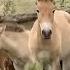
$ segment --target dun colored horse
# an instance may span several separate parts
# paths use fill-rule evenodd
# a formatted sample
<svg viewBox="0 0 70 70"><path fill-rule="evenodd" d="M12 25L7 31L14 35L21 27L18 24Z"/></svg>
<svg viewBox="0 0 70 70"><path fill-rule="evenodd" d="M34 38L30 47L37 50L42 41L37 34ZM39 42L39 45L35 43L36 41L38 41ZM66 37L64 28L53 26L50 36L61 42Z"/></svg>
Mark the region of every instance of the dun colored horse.
<svg viewBox="0 0 70 70"><path fill-rule="evenodd" d="M68 51L69 51L69 44L70 39L69 36L68 37L70 31L69 30L69 21L68 17L70 17L65 13L63 12L65 11L57 11L56 9L56 12L54 6L52 2L54 0L38 0L37 2L37 6L38 18L35 22L31 30L29 31L19 32L21 33L17 32L9 32L7 31L2 33L3 29L0 32L1 36L0 37L0 48L7 50L14 60L14 63L16 70L23 70L24 66L25 63L26 65L27 61L32 61L34 63L38 61L38 62L42 63L43 67L44 70L60 70L59 64L59 60L61 56L61 54L64 56L68 53L65 49L67 49L66 47L68 47ZM61 53L61 48L63 48L64 51L62 51L64 53Z"/></svg>
<svg viewBox="0 0 70 70"><path fill-rule="evenodd" d="M47 69L50 70L59 70L60 69L59 64L59 60L61 49L61 38L60 31L57 25L55 25L54 20L54 15L55 9L53 3L52 5L52 0L38 0L37 2L37 6L38 18L34 24L29 34L29 49L31 53L31 58L33 62L37 60L40 61L42 59L43 60L42 63L45 64L44 67L45 70ZM49 64L48 68L46 68L48 64ZM44 63L45 62L47 63ZM52 69L49 69L50 68Z"/></svg>

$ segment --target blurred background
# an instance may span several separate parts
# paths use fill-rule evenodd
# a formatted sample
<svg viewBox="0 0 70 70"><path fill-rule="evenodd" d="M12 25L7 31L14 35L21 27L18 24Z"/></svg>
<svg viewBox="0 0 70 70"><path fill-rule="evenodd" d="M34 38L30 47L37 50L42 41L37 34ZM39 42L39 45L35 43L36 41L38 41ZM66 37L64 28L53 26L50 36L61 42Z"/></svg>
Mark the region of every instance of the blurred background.
<svg viewBox="0 0 70 70"><path fill-rule="evenodd" d="M0 15L7 15L20 14L28 13L32 13L36 12L35 9L35 4L36 0L0 0ZM66 11L70 12L70 0L55 0L55 4L57 8L58 9L62 9Z"/></svg>

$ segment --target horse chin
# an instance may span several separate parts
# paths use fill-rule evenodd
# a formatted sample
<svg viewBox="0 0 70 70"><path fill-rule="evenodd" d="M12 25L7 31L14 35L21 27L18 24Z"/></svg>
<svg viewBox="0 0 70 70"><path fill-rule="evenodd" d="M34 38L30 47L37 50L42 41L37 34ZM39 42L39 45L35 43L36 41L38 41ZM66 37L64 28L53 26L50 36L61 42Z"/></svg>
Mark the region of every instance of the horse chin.
<svg viewBox="0 0 70 70"><path fill-rule="evenodd" d="M47 36L43 37L45 40L50 40L51 38L51 36Z"/></svg>

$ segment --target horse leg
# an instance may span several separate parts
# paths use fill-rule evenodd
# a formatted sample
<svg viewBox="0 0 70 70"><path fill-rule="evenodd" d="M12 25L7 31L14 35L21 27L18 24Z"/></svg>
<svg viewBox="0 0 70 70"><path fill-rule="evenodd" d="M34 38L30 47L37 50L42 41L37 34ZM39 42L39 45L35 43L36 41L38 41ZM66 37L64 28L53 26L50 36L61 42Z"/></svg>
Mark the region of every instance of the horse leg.
<svg viewBox="0 0 70 70"><path fill-rule="evenodd" d="M47 64L43 63L43 70L48 70L48 67L51 68L49 67L50 65L46 63ZM49 70L50 70L50 69L49 68Z"/></svg>
<svg viewBox="0 0 70 70"><path fill-rule="evenodd" d="M61 70L60 63L60 61L56 60L54 61L53 62L51 68L51 70ZM50 70L50 69L49 68L49 70Z"/></svg>
<svg viewBox="0 0 70 70"><path fill-rule="evenodd" d="M60 64L61 70L63 70L63 62L64 61L60 60Z"/></svg>

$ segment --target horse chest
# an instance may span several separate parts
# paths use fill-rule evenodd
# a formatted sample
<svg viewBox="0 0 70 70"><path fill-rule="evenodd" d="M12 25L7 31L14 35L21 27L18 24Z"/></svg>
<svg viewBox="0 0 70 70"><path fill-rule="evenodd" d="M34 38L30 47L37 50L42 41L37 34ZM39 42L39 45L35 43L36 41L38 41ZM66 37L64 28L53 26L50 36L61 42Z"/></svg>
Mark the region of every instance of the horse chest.
<svg viewBox="0 0 70 70"><path fill-rule="evenodd" d="M48 42L47 40L43 40L45 41L41 41L38 46L40 48L38 49L42 51L46 51L50 52L52 47L53 47L53 44L50 39Z"/></svg>
<svg viewBox="0 0 70 70"><path fill-rule="evenodd" d="M39 44L37 49L37 52L36 53L38 60L43 61L43 62L45 61L46 62L47 61L47 62L50 62L51 61L51 59L54 59L54 57L56 57L57 56L57 53L56 52L58 52L58 51L56 51L57 49L55 48L56 45L55 45L55 43L49 40L49 41L42 41ZM53 58L52 56L54 56ZM52 57L52 58L51 57Z"/></svg>

